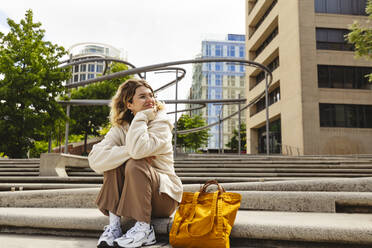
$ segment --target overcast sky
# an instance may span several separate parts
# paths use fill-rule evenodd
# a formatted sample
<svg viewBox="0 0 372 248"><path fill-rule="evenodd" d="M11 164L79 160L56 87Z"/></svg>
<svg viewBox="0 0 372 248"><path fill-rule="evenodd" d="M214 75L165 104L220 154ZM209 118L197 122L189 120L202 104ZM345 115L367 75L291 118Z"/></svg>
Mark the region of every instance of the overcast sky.
<svg viewBox="0 0 372 248"><path fill-rule="evenodd" d="M9 0L1 2L0 11L0 32L8 33L8 27L6 23L6 17L18 21L25 16L26 9L32 9L34 14L34 21L42 22L42 28L46 30L45 39L64 47L67 49L74 44L84 42L96 42L105 43L124 50L127 54L128 61L137 67L178 60L193 59L201 50L201 41L207 37L221 37L223 40L228 33L245 34L245 0L107 0L103 1L93 0L68 0L58 1L36 0ZM180 98L186 98L191 82L192 66L183 66L187 71L188 77L180 83ZM166 75L148 75L148 79L153 88L159 87L162 81L169 81ZM172 99L174 90L172 88L158 95L162 99Z"/></svg>

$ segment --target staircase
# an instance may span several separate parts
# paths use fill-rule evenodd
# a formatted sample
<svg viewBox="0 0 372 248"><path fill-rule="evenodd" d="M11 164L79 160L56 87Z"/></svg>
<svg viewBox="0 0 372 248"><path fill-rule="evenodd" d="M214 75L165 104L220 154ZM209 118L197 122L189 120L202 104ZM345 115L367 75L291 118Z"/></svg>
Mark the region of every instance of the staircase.
<svg viewBox="0 0 372 248"><path fill-rule="evenodd" d="M231 235L231 247L261 247L265 248L274 247L300 248L305 247L352 247L372 247L372 239L370 232L372 228L372 156L354 157L348 156L326 157L238 156L225 155L221 156L202 156L196 155L176 158L175 169L183 182L185 191L197 191L202 183L210 179L216 179L221 182L227 191L237 192L242 195L242 202ZM38 175L39 160L0 160L0 214L0 233L41 234L60 236L73 236L98 237L103 227L108 221L95 207L94 201L102 181L102 175L98 175L89 168L65 167L69 177L43 177ZM161 218L152 221L160 241L166 241L173 219ZM130 227L130 221L124 219L122 224L126 227Z"/></svg>

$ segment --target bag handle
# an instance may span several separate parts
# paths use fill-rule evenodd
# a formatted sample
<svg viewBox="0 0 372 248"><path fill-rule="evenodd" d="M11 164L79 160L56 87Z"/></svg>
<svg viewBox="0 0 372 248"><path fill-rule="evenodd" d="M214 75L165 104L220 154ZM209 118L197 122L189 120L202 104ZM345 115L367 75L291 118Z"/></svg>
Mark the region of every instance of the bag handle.
<svg viewBox="0 0 372 248"><path fill-rule="evenodd" d="M217 185L219 193L221 193L221 194L226 192L224 188L219 184L217 180L211 180L207 181L202 187L201 185L199 192L201 193L205 193L206 189L211 185Z"/></svg>

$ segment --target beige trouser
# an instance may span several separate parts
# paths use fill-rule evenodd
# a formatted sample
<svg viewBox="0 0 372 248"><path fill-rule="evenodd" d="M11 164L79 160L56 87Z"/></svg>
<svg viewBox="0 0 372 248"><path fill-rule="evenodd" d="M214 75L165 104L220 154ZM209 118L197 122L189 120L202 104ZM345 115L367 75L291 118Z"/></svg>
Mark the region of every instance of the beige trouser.
<svg viewBox="0 0 372 248"><path fill-rule="evenodd" d="M151 216L158 217L169 217L175 210L179 203L166 194L159 192L159 176L156 170L144 159L137 160L129 159L126 163L114 169L104 172L103 184L97 198L96 203L98 207L105 215L109 215L109 211L119 216L129 217L139 221L150 223L151 219Z"/></svg>

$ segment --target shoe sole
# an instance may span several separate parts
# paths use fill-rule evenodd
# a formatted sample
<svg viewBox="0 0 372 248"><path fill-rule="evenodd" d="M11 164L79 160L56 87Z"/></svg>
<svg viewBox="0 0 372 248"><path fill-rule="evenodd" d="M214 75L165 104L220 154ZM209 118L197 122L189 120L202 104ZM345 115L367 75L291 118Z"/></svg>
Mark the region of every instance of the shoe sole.
<svg viewBox="0 0 372 248"><path fill-rule="evenodd" d="M144 246L148 246L152 245L156 243L156 240L152 241L143 243L140 244L139 242L137 246L129 246L132 248L136 248ZM125 246L123 247L117 244L118 243L114 241L114 247L117 248L125 248Z"/></svg>
<svg viewBox="0 0 372 248"><path fill-rule="evenodd" d="M114 246L111 246L106 243L108 242L102 241L98 246L97 244L97 248L114 248Z"/></svg>

